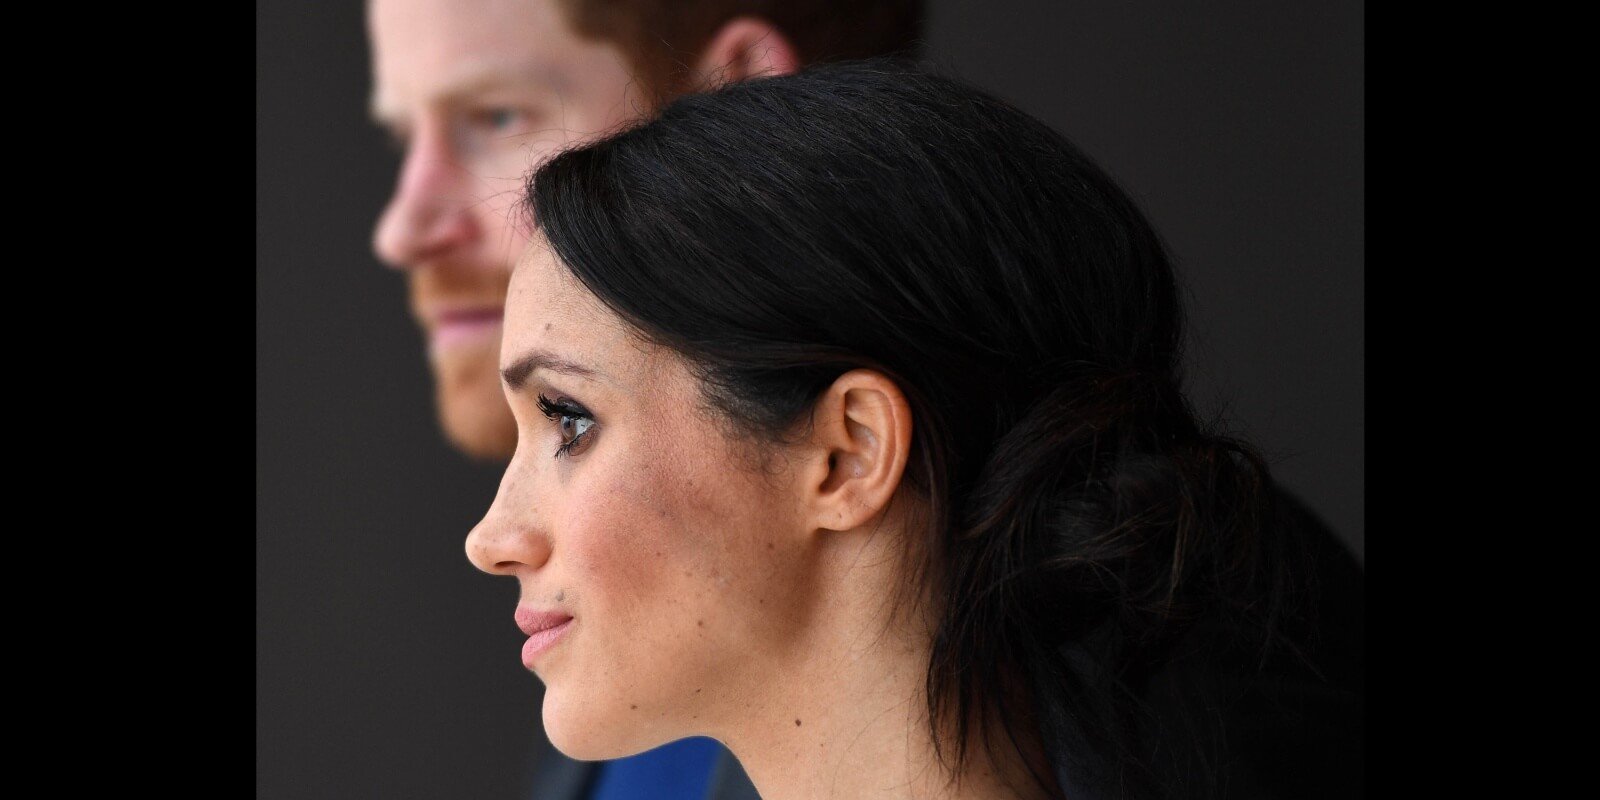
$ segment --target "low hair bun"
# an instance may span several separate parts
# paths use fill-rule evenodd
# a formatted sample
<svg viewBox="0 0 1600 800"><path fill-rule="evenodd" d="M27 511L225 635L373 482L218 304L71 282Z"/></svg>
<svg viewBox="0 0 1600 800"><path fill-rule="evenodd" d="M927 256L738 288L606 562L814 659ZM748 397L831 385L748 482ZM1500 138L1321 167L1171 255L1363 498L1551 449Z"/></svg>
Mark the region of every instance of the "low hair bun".
<svg viewBox="0 0 1600 800"><path fill-rule="evenodd" d="M1108 737L1095 744L1116 750L1137 746L1116 732L1125 720L1108 718L1112 695L1133 690L1126 684L1159 667L1171 647L1208 614L1273 616L1274 610L1255 607L1224 608L1234 598L1258 597L1274 577L1257 572L1270 476L1262 458L1246 444L1202 430L1173 378L1153 371L1079 367L1031 405L996 442L967 491L957 496L958 526L948 556L949 597L964 599L943 612L934 653L967 653L960 670L941 676L956 685L955 702L942 713L961 715L961 696L976 697L981 687L1016 680L1077 688L1035 700L1065 704L1045 712L1103 724Z"/></svg>
<svg viewBox="0 0 1600 800"><path fill-rule="evenodd" d="M1182 613L1180 585L1187 568L1181 540L1221 501L1208 497L1219 480L1248 493L1266 471L1259 458L1238 444L1202 435L1173 378L1153 371L1080 365L1067 372L1053 389L1040 396L996 441L964 497L958 498L959 522L952 555L956 595L1006 600L992 609L953 610L958 615L969 613L992 616L963 625L1004 626L1008 619L1067 638L1103 621L1108 613L1154 618ZM1033 619L1044 612L1054 619ZM1152 559L1155 550L1169 555Z"/></svg>

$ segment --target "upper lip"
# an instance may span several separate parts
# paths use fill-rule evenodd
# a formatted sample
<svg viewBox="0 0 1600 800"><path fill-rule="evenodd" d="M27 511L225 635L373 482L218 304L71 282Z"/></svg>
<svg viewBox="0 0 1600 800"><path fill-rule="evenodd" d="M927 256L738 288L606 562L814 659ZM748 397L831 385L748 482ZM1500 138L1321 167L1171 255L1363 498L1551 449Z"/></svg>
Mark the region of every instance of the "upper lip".
<svg viewBox="0 0 1600 800"><path fill-rule="evenodd" d="M563 612L555 611L542 611L520 605L515 612L515 620L518 627L525 635L531 636L538 632L558 626L572 619L571 615Z"/></svg>

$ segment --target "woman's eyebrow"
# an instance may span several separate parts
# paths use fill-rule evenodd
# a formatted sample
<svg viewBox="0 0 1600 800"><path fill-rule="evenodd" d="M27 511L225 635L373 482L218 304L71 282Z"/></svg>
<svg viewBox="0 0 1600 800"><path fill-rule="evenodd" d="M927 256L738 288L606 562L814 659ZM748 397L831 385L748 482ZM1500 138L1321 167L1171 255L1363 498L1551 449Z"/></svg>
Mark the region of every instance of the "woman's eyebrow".
<svg viewBox="0 0 1600 800"><path fill-rule="evenodd" d="M519 389L528 376L536 369L541 369L591 380L604 377L603 373L591 368L563 358L544 349L535 349L524 354L512 363L501 369L501 376L509 390L515 391Z"/></svg>

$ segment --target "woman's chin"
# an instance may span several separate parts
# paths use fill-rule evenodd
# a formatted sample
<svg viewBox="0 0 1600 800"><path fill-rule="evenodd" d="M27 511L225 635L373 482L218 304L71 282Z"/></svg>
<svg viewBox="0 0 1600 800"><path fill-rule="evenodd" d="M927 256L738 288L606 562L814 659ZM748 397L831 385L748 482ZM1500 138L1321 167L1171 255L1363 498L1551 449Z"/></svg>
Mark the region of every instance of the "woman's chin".
<svg viewBox="0 0 1600 800"><path fill-rule="evenodd" d="M542 717L546 735L551 744L564 755L570 758L583 761L613 760L638 754L666 742L649 740L644 730L638 725L627 725L614 719L614 715L596 714L592 708L586 713L587 704L562 702L562 698L547 688L542 707Z"/></svg>

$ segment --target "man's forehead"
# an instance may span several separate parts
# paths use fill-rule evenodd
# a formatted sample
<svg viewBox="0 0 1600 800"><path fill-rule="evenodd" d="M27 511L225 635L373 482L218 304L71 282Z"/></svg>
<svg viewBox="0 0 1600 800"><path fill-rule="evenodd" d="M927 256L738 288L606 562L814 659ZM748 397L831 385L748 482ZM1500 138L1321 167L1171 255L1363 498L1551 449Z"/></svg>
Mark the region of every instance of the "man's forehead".
<svg viewBox="0 0 1600 800"><path fill-rule="evenodd" d="M507 41L523 41L538 37L552 27L559 33L570 28L556 0L369 0L367 11L368 34L381 41L412 45L431 40L479 45Z"/></svg>
<svg viewBox="0 0 1600 800"><path fill-rule="evenodd" d="M369 9L369 32L373 50L375 110L395 110L399 105L424 103L490 86L534 86L562 81L562 43L567 36L562 22L545 1L524 0L514 3L497 3L424 0L374 0Z"/></svg>

